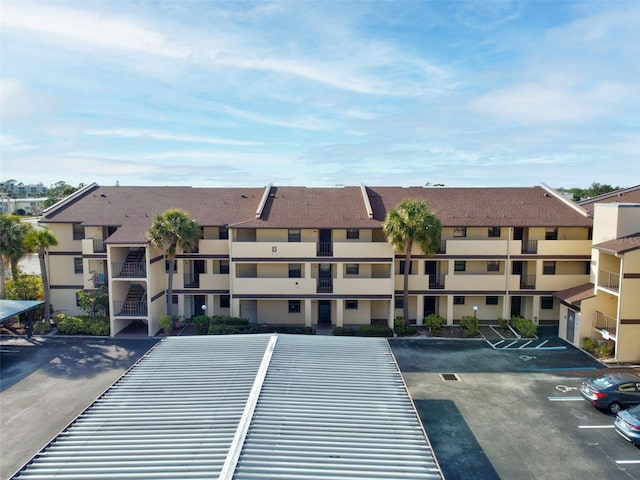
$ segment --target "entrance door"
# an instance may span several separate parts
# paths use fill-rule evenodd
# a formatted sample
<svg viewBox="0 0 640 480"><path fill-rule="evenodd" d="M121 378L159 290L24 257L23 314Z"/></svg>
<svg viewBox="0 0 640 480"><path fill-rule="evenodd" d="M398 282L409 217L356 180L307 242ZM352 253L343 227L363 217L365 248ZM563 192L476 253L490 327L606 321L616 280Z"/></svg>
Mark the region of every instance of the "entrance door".
<svg viewBox="0 0 640 480"><path fill-rule="evenodd" d="M522 298L519 296L515 296L511 298L511 316L514 317L520 317L521 315L521 304Z"/></svg>
<svg viewBox="0 0 640 480"><path fill-rule="evenodd" d="M332 322L331 317L331 301L327 300L319 300L318 303L318 325L331 325Z"/></svg>
<svg viewBox="0 0 640 480"><path fill-rule="evenodd" d="M574 341L575 327L575 311L571 310L568 310L567 315L567 322L566 339L571 342L573 343Z"/></svg>
<svg viewBox="0 0 640 480"><path fill-rule="evenodd" d="M320 229L319 232L318 242L319 240L318 249L318 256L332 256L332 236L331 229Z"/></svg>
<svg viewBox="0 0 640 480"><path fill-rule="evenodd" d="M425 296L424 299L424 309L423 313L425 317L431 314L437 314L437 297L429 296Z"/></svg>

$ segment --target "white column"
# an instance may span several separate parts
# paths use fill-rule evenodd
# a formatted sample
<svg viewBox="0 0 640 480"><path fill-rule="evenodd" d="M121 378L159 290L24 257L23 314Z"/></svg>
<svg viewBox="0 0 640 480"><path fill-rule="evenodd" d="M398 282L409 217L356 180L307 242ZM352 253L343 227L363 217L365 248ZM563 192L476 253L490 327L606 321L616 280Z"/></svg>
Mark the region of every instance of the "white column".
<svg viewBox="0 0 640 480"><path fill-rule="evenodd" d="M305 299L304 302L304 310L305 326L307 327L311 327L312 325L312 304L311 299Z"/></svg>
<svg viewBox="0 0 640 480"><path fill-rule="evenodd" d="M343 327L344 307L344 300L342 299L336 299L336 326L339 327Z"/></svg>

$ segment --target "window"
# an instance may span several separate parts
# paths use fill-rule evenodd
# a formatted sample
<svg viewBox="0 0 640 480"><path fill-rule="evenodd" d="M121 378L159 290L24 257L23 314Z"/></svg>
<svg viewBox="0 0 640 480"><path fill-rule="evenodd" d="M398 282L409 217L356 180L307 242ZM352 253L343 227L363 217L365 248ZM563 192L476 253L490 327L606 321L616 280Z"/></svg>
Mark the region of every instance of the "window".
<svg viewBox="0 0 640 480"><path fill-rule="evenodd" d="M554 300L553 296L542 296L541 299L541 309L553 309L554 305Z"/></svg>
<svg viewBox="0 0 640 480"><path fill-rule="evenodd" d="M221 239L228 239L228 228L225 226L221 226L220 228L219 226L219 231L218 238Z"/></svg>
<svg viewBox="0 0 640 480"><path fill-rule="evenodd" d="M556 262L554 261L544 261L543 264L543 274L546 275L555 275L556 269Z"/></svg>
<svg viewBox="0 0 640 480"><path fill-rule="evenodd" d="M401 260L399 266L399 272L400 274L404 274L405 272L405 265L406 261L405 260ZM412 269L412 263L414 262L410 262L409 269L409 274L413 274Z"/></svg>
<svg viewBox="0 0 640 480"><path fill-rule="evenodd" d="M394 300L395 308L398 309L403 309L404 307L404 297L402 296L395 296L395 302Z"/></svg>
<svg viewBox="0 0 640 480"><path fill-rule="evenodd" d="M498 305L498 296L486 296L485 303L487 305Z"/></svg>
<svg viewBox="0 0 640 480"><path fill-rule="evenodd" d="M288 232L288 242L301 242L301 230L299 229L289 229Z"/></svg>
<svg viewBox="0 0 640 480"><path fill-rule="evenodd" d="M221 295L220 298L220 308L229 308L230 306L230 296L228 295Z"/></svg>
<svg viewBox="0 0 640 480"><path fill-rule="evenodd" d="M453 304L456 305L464 305L465 303L465 297L463 296L454 296L453 300Z"/></svg>
<svg viewBox="0 0 640 480"><path fill-rule="evenodd" d="M487 264L487 271L490 272L498 272L499 270L499 262L497 261L488 261Z"/></svg>
<svg viewBox="0 0 640 480"><path fill-rule="evenodd" d="M179 302L178 295L172 295L172 304L174 305L178 305Z"/></svg>
<svg viewBox="0 0 640 480"><path fill-rule="evenodd" d="M301 304L300 300L289 300L288 303L288 312L291 313L300 313L301 311Z"/></svg>
<svg viewBox="0 0 640 480"><path fill-rule="evenodd" d="M454 237L466 237L466 227L454 227Z"/></svg>
<svg viewBox="0 0 640 480"><path fill-rule="evenodd" d="M488 237L491 238L499 238L501 235L501 228L499 227L488 227Z"/></svg>
<svg viewBox="0 0 640 480"><path fill-rule="evenodd" d="M356 300L346 300L345 303L345 309L348 310L357 310L358 308L358 301Z"/></svg>
<svg viewBox="0 0 640 480"><path fill-rule="evenodd" d="M349 239L359 239L359 229L347 229L346 238Z"/></svg>
<svg viewBox="0 0 640 480"><path fill-rule="evenodd" d="M290 264L288 265L289 273L289 278L301 278L301 271L302 265L298 263L294 263L296 264Z"/></svg>
<svg viewBox="0 0 640 480"><path fill-rule="evenodd" d="M83 240L85 237L84 227L82 225L74 224L73 227L73 240Z"/></svg>
<svg viewBox="0 0 640 480"><path fill-rule="evenodd" d="M545 240L557 240L558 236L558 229L554 227L547 227L545 231Z"/></svg>
<svg viewBox="0 0 640 480"><path fill-rule="evenodd" d="M359 273L359 264L346 264L346 274L349 275L358 275Z"/></svg>
<svg viewBox="0 0 640 480"><path fill-rule="evenodd" d="M82 274L83 272L83 263L82 258L74 258L74 273L77 274Z"/></svg>
<svg viewBox="0 0 640 480"><path fill-rule="evenodd" d="M220 274L229 274L229 260L220 260Z"/></svg>
<svg viewBox="0 0 640 480"><path fill-rule="evenodd" d="M459 271L463 272L466 271L466 261L464 261L456 260L454 263L454 271Z"/></svg>

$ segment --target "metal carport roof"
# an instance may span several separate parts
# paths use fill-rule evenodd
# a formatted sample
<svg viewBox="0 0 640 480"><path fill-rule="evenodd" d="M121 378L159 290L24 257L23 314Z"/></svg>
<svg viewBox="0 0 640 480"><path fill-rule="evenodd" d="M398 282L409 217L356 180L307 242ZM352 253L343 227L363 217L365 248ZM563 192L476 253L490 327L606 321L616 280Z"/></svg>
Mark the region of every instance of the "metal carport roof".
<svg viewBox="0 0 640 480"><path fill-rule="evenodd" d="M0 323L5 321L15 316L29 311L38 307L44 303L43 301L21 300L0 300Z"/></svg>
<svg viewBox="0 0 640 480"><path fill-rule="evenodd" d="M80 478L159 479L167 478L272 479L354 479L358 478L443 479L442 475L388 345L386 339L285 335L264 335L170 337L160 343L12 478L76 479Z"/></svg>

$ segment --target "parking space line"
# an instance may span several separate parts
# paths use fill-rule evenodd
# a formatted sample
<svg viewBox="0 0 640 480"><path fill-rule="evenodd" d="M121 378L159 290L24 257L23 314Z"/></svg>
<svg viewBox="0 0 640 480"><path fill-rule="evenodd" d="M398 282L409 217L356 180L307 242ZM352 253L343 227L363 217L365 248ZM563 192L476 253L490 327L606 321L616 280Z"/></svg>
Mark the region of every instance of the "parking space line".
<svg viewBox="0 0 640 480"><path fill-rule="evenodd" d="M614 425L612 424L610 425L582 425L578 426L578 428L583 429L599 429L601 428L606 429L610 429L614 428Z"/></svg>
<svg viewBox="0 0 640 480"><path fill-rule="evenodd" d="M616 460L616 463L619 464L640 464L640 460Z"/></svg>
<svg viewBox="0 0 640 480"><path fill-rule="evenodd" d="M536 348L540 348L548 342L548 340L544 340L543 342L539 344Z"/></svg>
<svg viewBox="0 0 640 480"><path fill-rule="evenodd" d="M519 347L517 347L521 349L523 348L530 344L531 342L532 344L532 340L528 341Z"/></svg>
<svg viewBox="0 0 640 480"><path fill-rule="evenodd" d="M517 339L516 341L514 341L511 343L505 346L504 348L508 348L517 343Z"/></svg>
<svg viewBox="0 0 640 480"><path fill-rule="evenodd" d="M548 400L551 401L584 401L584 400L581 396L579 397L570 397L566 396L568 397L548 397Z"/></svg>

